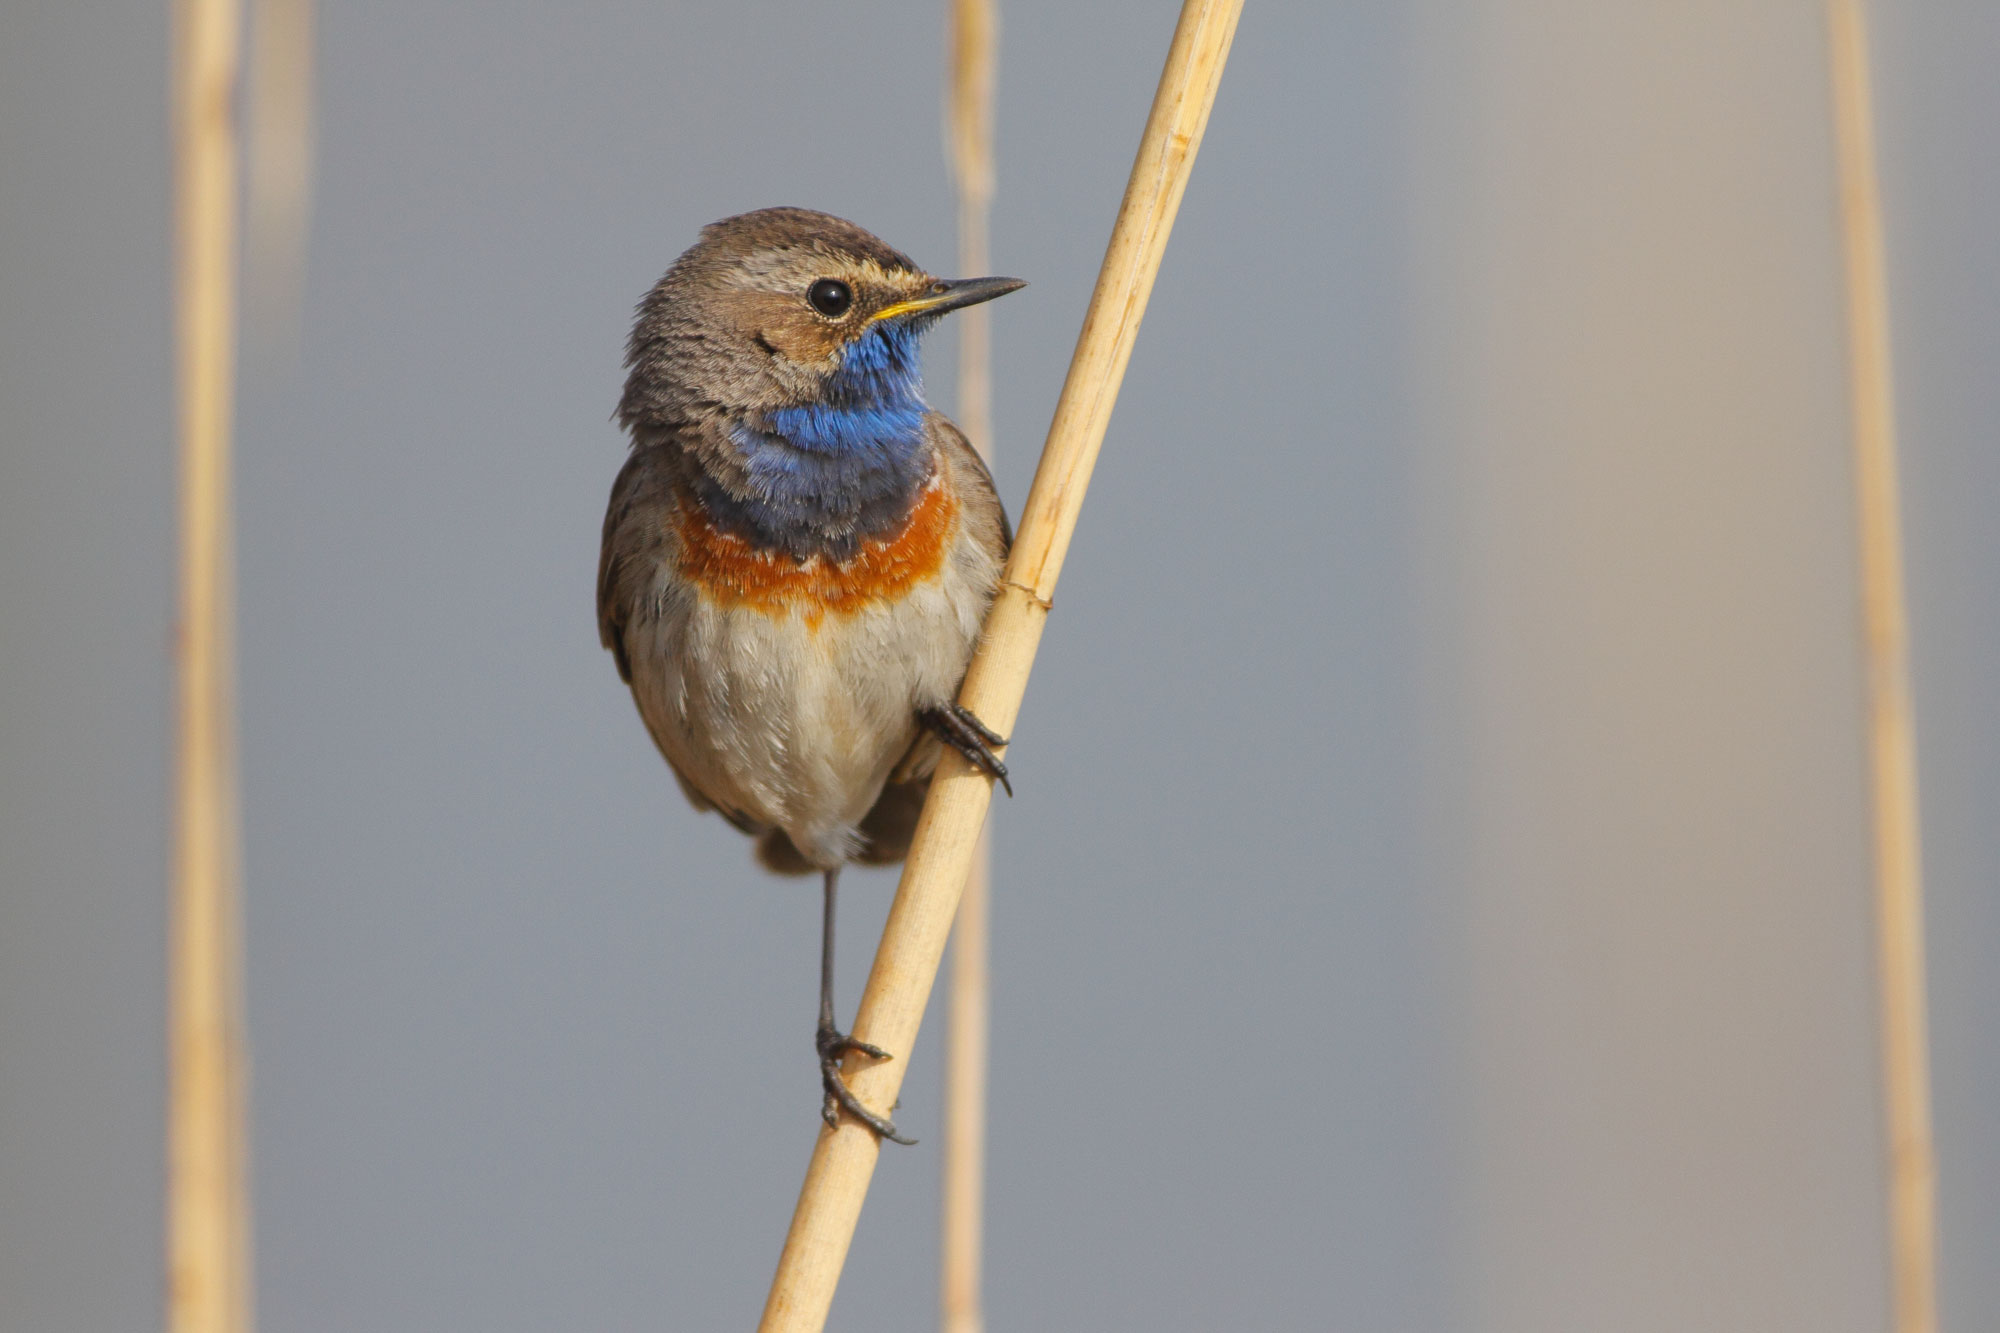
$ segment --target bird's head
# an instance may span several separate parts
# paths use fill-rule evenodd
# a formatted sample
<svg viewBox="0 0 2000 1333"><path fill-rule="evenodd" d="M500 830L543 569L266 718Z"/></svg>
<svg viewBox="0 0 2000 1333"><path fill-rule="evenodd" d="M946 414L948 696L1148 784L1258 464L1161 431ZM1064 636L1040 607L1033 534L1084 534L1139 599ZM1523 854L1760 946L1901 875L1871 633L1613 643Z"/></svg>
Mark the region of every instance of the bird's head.
<svg viewBox="0 0 2000 1333"><path fill-rule="evenodd" d="M827 214L797 208L768 208L711 223L640 304L627 356L629 376L619 415L627 428L669 427L721 416L762 426L790 418L802 421L835 444L845 430L867 430L871 416L922 411L918 348L922 334L943 314L1014 291L1025 284L1012 278L939 279L859 226Z"/></svg>

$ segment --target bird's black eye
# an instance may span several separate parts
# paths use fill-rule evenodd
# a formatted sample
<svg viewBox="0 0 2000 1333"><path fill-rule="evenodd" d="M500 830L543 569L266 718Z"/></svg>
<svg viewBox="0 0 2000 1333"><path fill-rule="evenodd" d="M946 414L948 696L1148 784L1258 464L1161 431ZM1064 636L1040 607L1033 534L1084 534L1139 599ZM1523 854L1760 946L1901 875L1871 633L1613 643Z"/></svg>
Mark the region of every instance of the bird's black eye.
<svg viewBox="0 0 2000 1333"><path fill-rule="evenodd" d="M835 279L819 279L808 290L808 300L815 310L830 318L837 318L845 314L852 304L853 296L851 289L846 283Z"/></svg>

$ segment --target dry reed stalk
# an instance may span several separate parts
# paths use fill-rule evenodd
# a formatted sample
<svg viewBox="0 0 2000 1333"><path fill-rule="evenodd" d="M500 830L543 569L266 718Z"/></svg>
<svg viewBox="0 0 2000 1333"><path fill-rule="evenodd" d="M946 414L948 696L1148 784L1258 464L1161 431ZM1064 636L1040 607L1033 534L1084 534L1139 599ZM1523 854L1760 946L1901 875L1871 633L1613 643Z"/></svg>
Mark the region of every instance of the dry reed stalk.
<svg viewBox="0 0 2000 1333"><path fill-rule="evenodd" d="M983 1333L982 1278L986 1116L990 1014L990 836L982 830L959 903L953 935L952 976L948 1005L945 1050L940 1292L942 1333Z"/></svg>
<svg viewBox="0 0 2000 1333"><path fill-rule="evenodd" d="M236 0L179 0L174 32L175 285L181 481L175 827L170 914L170 1040L167 1324L172 1333L248 1333L251 1310L245 1155L239 882L240 834L234 716L230 439L233 393L237 155L235 112L240 16Z"/></svg>
<svg viewBox="0 0 2000 1333"><path fill-rule="evenodd" d="M289 351L295 349L303 301L304 265L312 195L314 0L253 0L248 196L246 212L248 288L252 335L259 342L275 342Z"/></svg>
<svg viewBox="0 0 2000 1333"><path fill-rule="evenodd" d="M959 701L1001 734L1011 732L1090 476L1211 107L1243 0L1186 0L1002 582ZM950 750L942 759L913 841L855 1023L854 1036L892 1051L893 1059L877 1062L850 1055L844 1074L865 1105L885 1111L894 1106L991 798L991 782ZM814 1333L823 1327L880 1149L868 1128L845 1116L837 1128L821 1128L760 1324L764 1332Z"/></svg>
<svg viewBox="0 0 2000 1333"><path fill-rule="evenodd" d="M1877 174L1866 26L1859 0L1828 0L1831 82L1844 246L1869 746L1884 1090L1889 1153L1889 1225L1894 1328L1897 1333L1936 1333L1935 1155L1931 1112L1919 813L1881 200Z"/></svg>
<svg viewBox="0 0 2000 1333"><path fill-rule="evenodd" d="M945 1047L941 1228L940 1312L942 1333L982 1333L981 1281L990 986L990 835L982 832L958 907L953 936ZM969 277L989 270L988 232L994 183L993 126L998 20L994 0L951 0L948 45L950 56L945 116L950 161L958 195L958 272ZM978 305L961 312L957 420L975 449L990 462L992 446L990 338L990 306Z"/></svg>

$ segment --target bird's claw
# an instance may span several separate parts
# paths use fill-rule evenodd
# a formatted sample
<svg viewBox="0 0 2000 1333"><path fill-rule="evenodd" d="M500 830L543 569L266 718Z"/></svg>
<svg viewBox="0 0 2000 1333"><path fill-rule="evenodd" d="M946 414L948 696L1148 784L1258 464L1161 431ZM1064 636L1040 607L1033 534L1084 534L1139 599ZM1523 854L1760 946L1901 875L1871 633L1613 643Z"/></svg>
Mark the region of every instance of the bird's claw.
<svg viewBox="0 0 2000 1333"><path fill-rule="evenodd" d="M1007 740L987 726L974 714L954 701L924 710L918 715L921 722L975 766L1000 783L1009 796L1013 795L1006 764L993 752L993 747L1005 747Z"/></svg>
<svg viewBox="0 0 2000 1333"><path fill-rule="evenodd" d="M840 1110L844 1109L882 1138L907 1146L915 1146L916 1140L902 1136L891 1121L866 1108L848 1087L841 1075L841 1059L848 1051L856 1052L877 1060L889 1060L893 1056L882 1048L841 1033L830 1027L821 1027L816 1036L824 1095L821 1117L830 1128L838 1128Z"/></svg>
<svg viewBox="0 0 2000 1333"><path fill-rule="evenodd" d="M841 1033L831 1026L817 1029L815 1041L816 1049L822 1060L831 1059L837 1061L849 1051L857 1052L878 1060L888 1060L894 1058L889 1052L880 1047Z"/></svg>

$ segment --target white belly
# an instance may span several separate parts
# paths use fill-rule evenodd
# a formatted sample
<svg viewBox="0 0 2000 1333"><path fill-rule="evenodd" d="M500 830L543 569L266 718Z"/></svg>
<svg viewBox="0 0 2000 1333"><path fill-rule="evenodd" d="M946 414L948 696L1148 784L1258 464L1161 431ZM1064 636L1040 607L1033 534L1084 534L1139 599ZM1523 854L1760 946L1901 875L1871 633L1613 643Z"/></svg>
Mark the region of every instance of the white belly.
<svg viewBox="0 0 2000 1333"><path fill-rule="evenodd" d="M824 614L815 625L800 609L777 614L740 604L719 606L663 572L649 615L628 627L635 697L659 745L686 780L711 802L766 826L783 829L809 861L826 868L846 861L857 845L855 826L874 804L890 774L917 736L917 712L953 698L977 637L993 572L972 569L962 547L933 581L917 586L901 599L847 614Z"/></svg>

